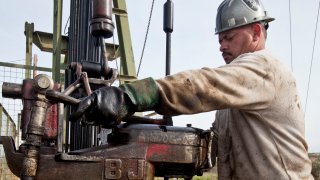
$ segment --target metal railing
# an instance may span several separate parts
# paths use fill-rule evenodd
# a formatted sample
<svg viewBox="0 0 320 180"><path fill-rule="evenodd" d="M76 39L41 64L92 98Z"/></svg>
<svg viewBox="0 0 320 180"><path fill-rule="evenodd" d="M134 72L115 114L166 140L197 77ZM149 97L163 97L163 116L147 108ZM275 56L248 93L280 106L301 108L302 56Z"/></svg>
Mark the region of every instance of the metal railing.
<svg viewBox="0 0 320 180"><path fill-rule="evenodd" d="M11 136L15 140L15 144L17 148L21 143L20 124L20 116L22 108L22 99L16 99L6 98L2 97L2 86L4 82L14 83L18 84L22 84L26 76L31 77L31 74L25 74L34 72L34 67L25 65L8 63L0 62L0 136ZM8 168L3 147L0 143L0 180L14 180L19 178L12 174L9 168ZM38 74L42 73L43 74L51 75L51 69L42 67L36 67Z"/></svg>
<svg viewBox="0 0 320 180"><path fill-rule="evenodd" d="M18 143L19 135L19 131L17 128L15 123L10 116L7 111L3 108L2 104L0 104L0 136L10 136L14 138L16 143ZM7 162L5 156L4 150L2 145L0 143L0 180L11 180L20 179L14 175L10 170L7 165Z"/></svg>

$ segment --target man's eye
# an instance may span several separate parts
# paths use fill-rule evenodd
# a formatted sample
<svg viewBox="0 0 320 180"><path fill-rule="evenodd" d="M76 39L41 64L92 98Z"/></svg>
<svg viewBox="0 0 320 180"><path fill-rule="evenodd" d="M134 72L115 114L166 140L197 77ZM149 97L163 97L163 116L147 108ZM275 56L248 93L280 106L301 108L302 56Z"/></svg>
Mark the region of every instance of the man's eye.
<svg viewBox="0 0 320 180"><path fill-rule="evenodd" d="M233 38L233 36L228 36L225 38L227 41L231 41Z"/></svg>

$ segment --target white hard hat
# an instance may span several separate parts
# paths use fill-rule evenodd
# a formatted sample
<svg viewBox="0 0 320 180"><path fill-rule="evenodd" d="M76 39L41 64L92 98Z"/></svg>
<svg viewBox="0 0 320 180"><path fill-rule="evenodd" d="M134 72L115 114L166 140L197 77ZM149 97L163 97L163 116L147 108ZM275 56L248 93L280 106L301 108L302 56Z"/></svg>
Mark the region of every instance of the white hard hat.
<svg viewBox="0 0 320 180"><path fill-rule="evenodd" d="M216 18L216 24L215 33L218 34L224 31L225 31L242 26L256 22L264 22L267 26L267 23L272 21L276 19L273 18L268 16L266 11L263 6L261 1L259 0L224 0L219 6Z"/></svg>

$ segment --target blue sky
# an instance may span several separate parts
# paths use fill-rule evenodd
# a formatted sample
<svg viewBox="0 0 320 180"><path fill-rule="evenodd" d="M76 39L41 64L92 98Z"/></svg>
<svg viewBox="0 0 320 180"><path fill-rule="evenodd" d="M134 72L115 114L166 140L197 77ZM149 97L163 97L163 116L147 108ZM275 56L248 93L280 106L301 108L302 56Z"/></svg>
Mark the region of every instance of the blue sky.
<svg viewBox="0 0 320 180"><path fill-rule="evenodd" d="M269 0L264 0L264 5L271 16L277 19L269 25L267 47L289 67L291 67L296 78L302 104L305 108L308 85L308 81L311 61L313 55L312 71L306 110L306 138L308 142L310 152L320 152L320 129L318 103L320 99L320 83L316 77L320 77L319 50L319 33L314 40L317 17L317 10L319 2L315 0L311 0L307 2L295 0L291 0L291 31L290 28L289 1ZM224 64L220 52L217 37L214 33L216 9L221 1L205 0L200 1L184 0L174 0L174 30L172 34L172 73L190 69L197 69L203 67L216 67ZM0 38L2 42L0 46L0 61L5 62L15 61L15 63L22 63L25 56L25 37L23 33L25 21L35 22L35 30L52 32L53 1L33 0L25 1L12 0L4 1L0 7ZM160 78L165 75L165 34L162 29L163 5L166 1L155 1L150 29L139 78L151 77ZM135 59L137 66L140 58L152 1L148 0L127 0L127 6ZM208 130L214 119L214 112L200 114L175 117L174 124L181 127L190 122L193 126ZM32 52L38 55L40 66L51 67L52 54L41 52L35 45ZM63 12L63 28L69 16L70 0L65 0ZM314 54L312 54L314 41Z"/></svg>

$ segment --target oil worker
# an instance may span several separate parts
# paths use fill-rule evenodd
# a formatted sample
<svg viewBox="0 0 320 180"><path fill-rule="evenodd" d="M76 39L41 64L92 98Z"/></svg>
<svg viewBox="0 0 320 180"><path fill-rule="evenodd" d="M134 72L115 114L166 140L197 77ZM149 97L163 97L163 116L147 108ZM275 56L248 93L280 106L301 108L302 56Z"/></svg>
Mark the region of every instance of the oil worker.
<svg viewBox="0 0 320 180"><path fill-rule="evenodd" d="M107 87L96 90L93 94L81 101L77 109L72 115L72 119L78 119L83 116L92 121L108 126L119 124L122 118L130 116L135 112L154 110L159 114L171 116L186 114L193 114L217 110L213 126L217 133L217 139L218 179L245 179L258 180L269 179L273 180L298 179L314 179L311 174L312 165L307 152L308 148L305 138L305 127L304 114L296 86L296 81L291 71L279 60L265 48L268 25L274 18L269 17L260 0L226 0L221 3L217 11L215 32L218 36L221 53L226 65L216 68L205 67L201 69L185 71L156 80L149 78L122 85L118 87Z"/></svg>

